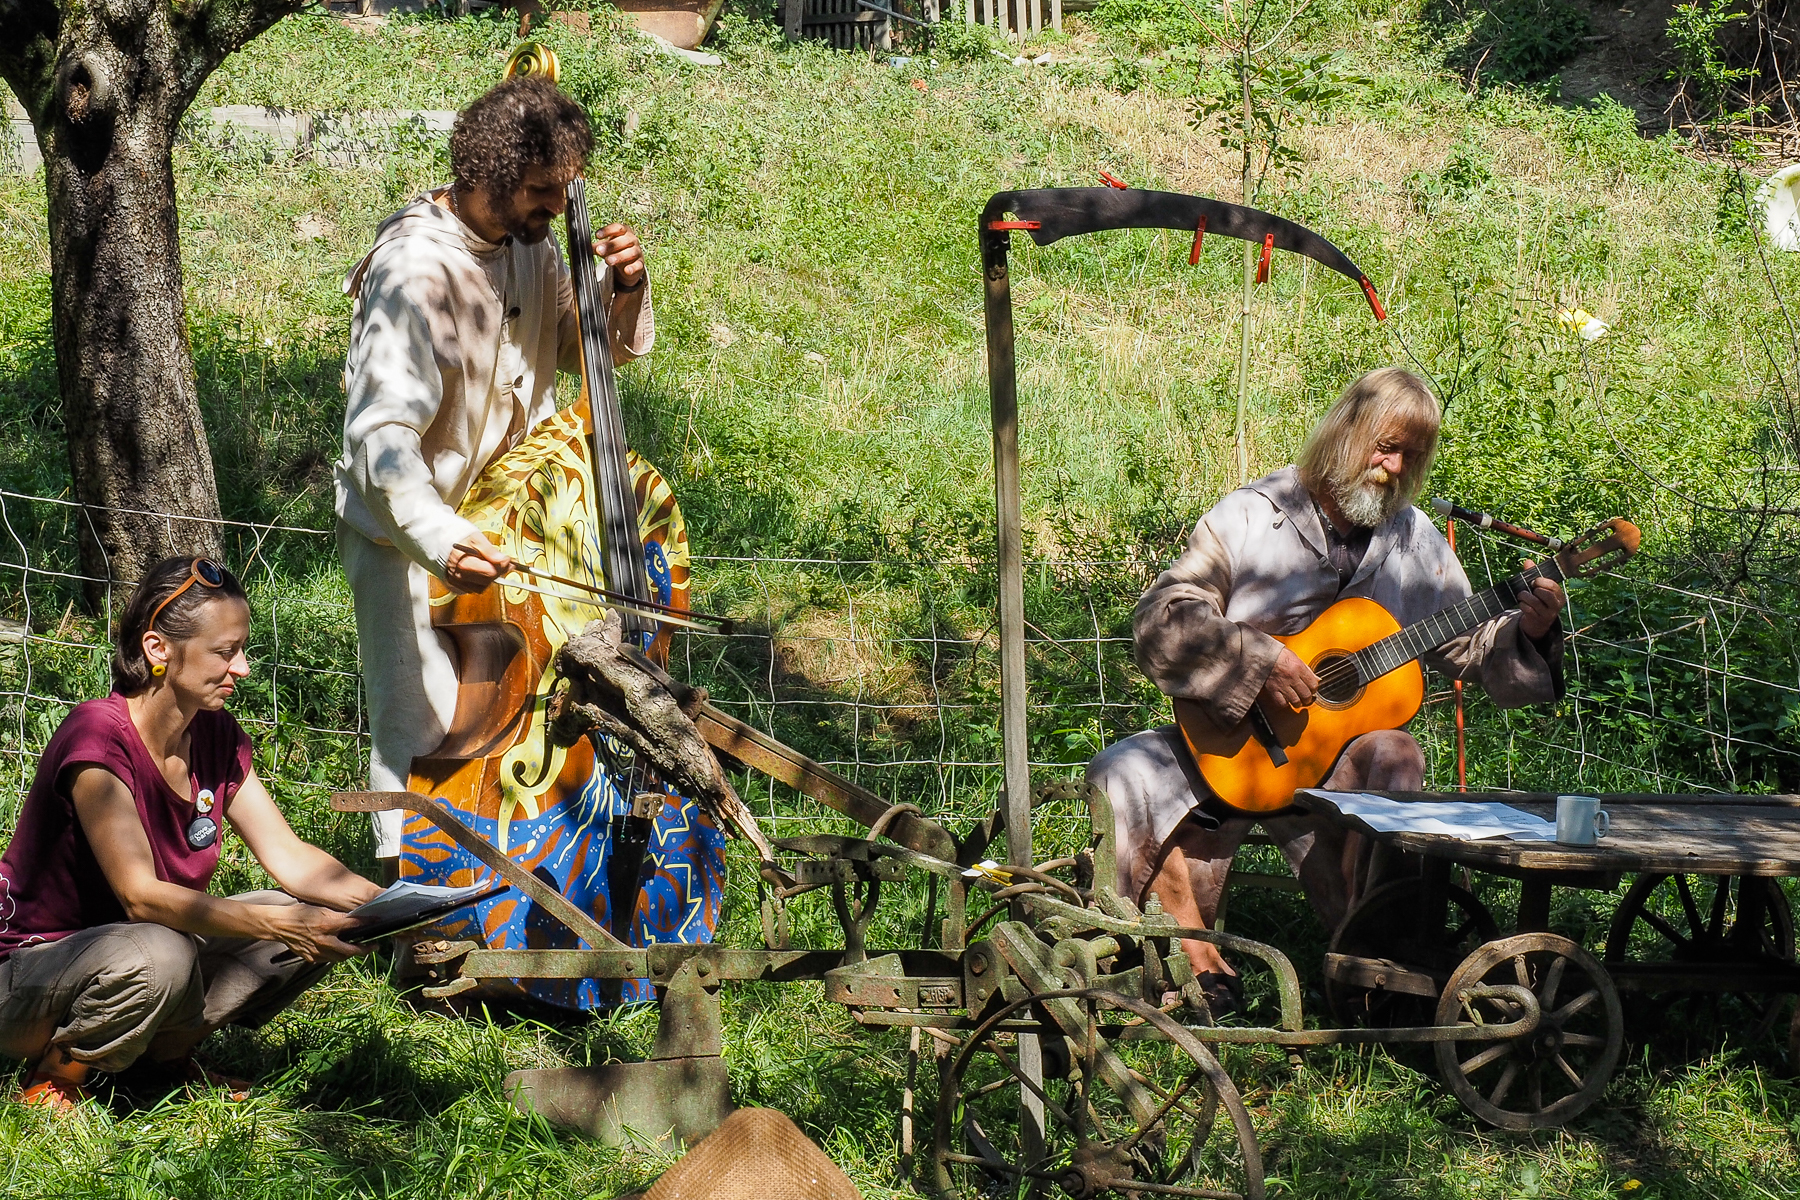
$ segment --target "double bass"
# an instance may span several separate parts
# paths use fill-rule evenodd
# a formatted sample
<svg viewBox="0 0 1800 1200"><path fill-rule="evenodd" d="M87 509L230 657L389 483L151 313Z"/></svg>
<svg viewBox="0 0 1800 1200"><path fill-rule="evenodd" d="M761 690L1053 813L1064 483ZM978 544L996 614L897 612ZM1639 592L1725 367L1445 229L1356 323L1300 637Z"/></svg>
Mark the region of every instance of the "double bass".
<svg viewBox="0 0 1800 1200"><path fill-rule="evenodd" d="M568 185L567 239L580 331L583 389L576 402L543 422L480 475L459 511L522 568L476 594L459 594L433 583L432 623L456 648L459 684L454 717L440 746L412 762L408 789L439 798L462 822L627 944L710 941L723 899L725 835L697 804L664 784L621 743L597 735L564 748L553 744L547 728L556 650L606 612L596 588L613 594L624 621L653 659L666 662L672 630L655 613L687 610L690 575L686 527L671 488L654 467L627 448L585 185L580 175ZM500 949L574 948L584 945L565 925L514 890L440 922L434 935ZM488 877L488 869L428 820L413 813L404 825L399 875L421 883L466 884ZM586 1009L653 997L647 981L521 980L513 987L560 1008ZM556 57L545 47L526 44L512 55L506 74L537 73L556 81Z"/></svg>

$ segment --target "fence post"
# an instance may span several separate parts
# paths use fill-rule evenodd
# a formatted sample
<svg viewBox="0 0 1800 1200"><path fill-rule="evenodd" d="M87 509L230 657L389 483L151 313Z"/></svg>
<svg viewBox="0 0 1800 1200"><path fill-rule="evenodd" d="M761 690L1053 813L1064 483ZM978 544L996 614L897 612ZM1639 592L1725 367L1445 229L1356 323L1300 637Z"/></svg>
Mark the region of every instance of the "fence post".
<svg viewBox="0 0 1800 1200"><path fill-rule="evenodd" d="M800 39L807 0L785 0L784 17L784 33L787 40L796 41Z"/></svg>

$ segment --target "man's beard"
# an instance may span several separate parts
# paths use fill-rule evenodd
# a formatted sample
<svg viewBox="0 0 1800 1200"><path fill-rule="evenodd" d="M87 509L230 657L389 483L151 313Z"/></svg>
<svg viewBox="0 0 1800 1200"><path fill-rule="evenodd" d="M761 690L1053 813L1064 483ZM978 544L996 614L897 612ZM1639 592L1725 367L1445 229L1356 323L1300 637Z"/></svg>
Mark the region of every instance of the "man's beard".
<svg viewBox="0 0 1800 1200"><path fill-rule="evenodd" d="M509 200L502 224L512 238L525 245L534 245L549 237L556 214L543 209L523 211Z"/></svg>
<svg viewBox="0 0 1800 1200"><path fill-rule="evenodd" d="M1407 499L1399 479L1378 465L1367 468L1353 483L1334 485L1332 492L1340 512L1353 526L1373 528L1380 525L1405 507Z"/></svg>
<svg viewBox="0 0 1800 1200"><path fill-rule="evenodd" d="M508 221L506 227L508 232L517 242L527 245L534 245L543 241L551 235L552 220L546 220L538 224L531 223L528 216L519 216Z"/></svg>

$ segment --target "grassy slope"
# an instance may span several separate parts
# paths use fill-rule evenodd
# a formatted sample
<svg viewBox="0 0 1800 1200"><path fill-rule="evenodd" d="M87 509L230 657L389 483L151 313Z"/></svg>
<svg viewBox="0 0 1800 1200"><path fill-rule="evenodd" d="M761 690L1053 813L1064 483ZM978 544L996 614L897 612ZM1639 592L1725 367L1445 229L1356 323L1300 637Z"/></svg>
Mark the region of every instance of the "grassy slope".
<svg viewBox="0 0 1800 1200"><path fill-rule="evenodd" d="M1097 86L1110 54L1079 46L1093 66L1022 73L992 61L915 75L809 46L775 50L741 38L719 72L560 36L572 84L607 131L596 204L641 226L655 256L661 338L656 356L624 373L632 436L675 482L702 554L938 560L985 554L990 500L973 215L998 188L1090 182L1101 165L1137 183L1235 197L1234 164L1169 86L1121 95ZM1728 497L1764 427L1756 342L1776 320L1740 245L1714 229L1721 179L1664 143L1642 141L1618 109L1566 110L1509 92L1463 95L1393 40L1363 52L1375 80L1295 131L1306 161L1260 200L1332 236L1380 283L1412 348L1445 378L1466 353L1434 489L1562 529L1623 510L1667 557L1685 549L1691 510L1645 483L1610 444L1553 306L1578 302L1616 325L1598 351L1613 428L1647 467L1704 497ZM652 1025L644 1013L567 1029L449 1021L405 1008L377 970L354 966L263 1033L225 1037L222 1058L275 1080L267 1095L236 1109L201 1100L57 1129L13 1106L0 1107L9 1196L606 1195L654 1172L654 1155L609 1152L513 1119L494 1089L501 1069L643 1050ZM1185 523L1228 483L1234 254L1218 244L1190 271L1185 239L1143 232L1015 255L1033 553L1097 558L1164 557ZM1483 1132L1418 1074L1381 1054L1320 1054L1298 1080L1266 1054L1232 1056L1289 1190L1299 1195L1588 1195L1737 1195L1785 1194L1796 1175L1796 1093L1766 1073L1767 1046L1691 1064L1655 1054L1621 1074L1606 1109L1564 1133L1518 1137ZM194 336L228 511L240 517L326 524L346 304L336 283L391 208L445 171L438 147L403 143L378 170L328 171L200 130L178 157ZM902 1044L861 1034L808 988L729 991L729 1047L740 1102L774 1103L804 1121L873 1196L892 1182ZM288 21L220 71L202 102L320 107L455 107L494 79L511 36L494 22L391 24L374 33L310 16ZM1400 354L1345 283L1281 260L1259 306L1251 438L1258 467L1277 465L1348 376ZM41 185L0 182L0 481L18 491L55 495L64 485L47 348ZM832 579L770 567L713 572L713 602L743 611L769 590L787 632L840 633L852 617L898 633L932 622L979 631L989 601L978 573L886 569ZM794 641L782 666L807 679L851 678L871 698L915 703L941 680L917 661L839 657ZM295 550L268 585L298 591L321 658L344 659L345 593L326 554ZM1303 913L1260 897L1242 904L1242 931L1276 937L1301 959L1318 936ZM299 821L354 858L359 834L296 792ZM1139 577L1098 575L1099 618L1120 629ZM1051 628L1076 630L1088 613L1059 599L1053 579L1033 599ZM740 871L724 935L748 942L755 914ZM1603 927L1605 899L1560 915L1571 931ZM916 896L885 920L890 941L918 919ZM1116 729L1088 728L1070 738L1075 761ZM806 744L841 751L848 731L820 725ZM978 747L992 732L978 716L954 743ZM980 788L945 798L967 815L987 801ZM1359 27L1349 11L1329 14L1317 36ZM897 746L918 735L891 722L872 735ZM308 215L323 218L319 240L297 236ZM322 783L346 770L320 750Z"/></svg>

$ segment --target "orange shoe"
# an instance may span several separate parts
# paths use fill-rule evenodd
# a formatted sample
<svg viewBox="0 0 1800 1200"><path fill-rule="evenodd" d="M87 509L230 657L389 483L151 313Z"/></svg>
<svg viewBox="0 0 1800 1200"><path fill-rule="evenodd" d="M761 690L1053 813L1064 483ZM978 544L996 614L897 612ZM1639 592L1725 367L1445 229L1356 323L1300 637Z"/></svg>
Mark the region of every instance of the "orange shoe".
<svg viewBox="0 0 1800 1200"><path fill-rule="evenodd" d="M225 1075L213 1070L196 1056L189 1058L186 1063L187 1079L190 1086L201 1085L223 1090L228 1094L227 1098L235 1102L247 1100L254 1085L251 1081Z"/></svg>
<svg viewBox="0 0 1800 1200"><path fill-rule="evenodd" d="M16 1098L19 1103L46 1107L60 1116L73 1112L81 1102L93 1098L93 1094L84 1086L63 1080L34 1074L27 1079Z"/></svg>

